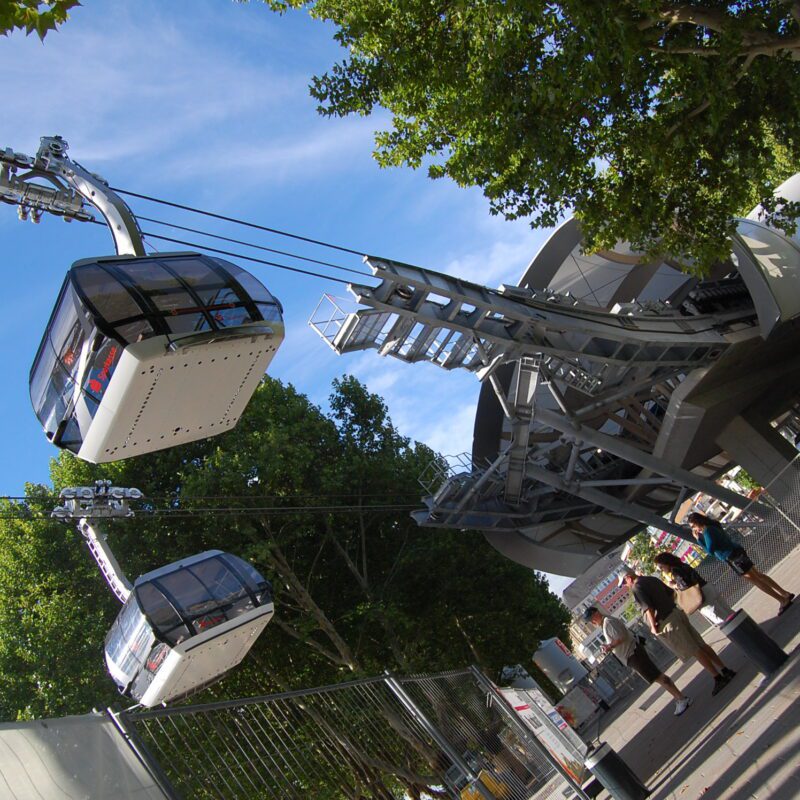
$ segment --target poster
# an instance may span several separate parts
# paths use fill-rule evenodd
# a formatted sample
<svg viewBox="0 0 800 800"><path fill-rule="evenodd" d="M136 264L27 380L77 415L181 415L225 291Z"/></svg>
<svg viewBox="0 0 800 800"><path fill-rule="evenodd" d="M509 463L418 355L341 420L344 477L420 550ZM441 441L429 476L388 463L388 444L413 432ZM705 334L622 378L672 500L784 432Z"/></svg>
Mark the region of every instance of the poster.
<svg viewBox="0 0 800 800"><path fill-rule="evenodd" d="M588 748L563 717L542 692L536 689L524 689L500 688L499 691L538 741L570 777L580 785L590 776L584 765L584 761Z"/></svg>

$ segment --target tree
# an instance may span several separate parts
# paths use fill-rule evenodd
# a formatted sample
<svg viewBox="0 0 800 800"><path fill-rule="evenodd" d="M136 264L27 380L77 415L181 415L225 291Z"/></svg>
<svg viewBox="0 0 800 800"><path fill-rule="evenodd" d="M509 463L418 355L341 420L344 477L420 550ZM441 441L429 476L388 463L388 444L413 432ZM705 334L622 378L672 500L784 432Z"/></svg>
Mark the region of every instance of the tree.
<svg viewBox="0 0 800 800"><path fill-rule="evenodd" d="M392 114L391 129L377 133L375 156L382 166L427 166L431 178L447 176L462 186L480 186L495 212L510 218L531 218L533 226L552 226L570 209L580 221L587 251L610 249L623 240L650 254L668 253L696 272L727 256L734 217L755 200L766 202L774 224L792 231L800 205L779 206L771 195L776 185L799 167L800 153L800 2L761 0L747 2L638 0L603 3L590 0L445 2L409 0L399 5L391 0L265 0L275 10L307 6L312 16L332 23L348 57L312 81L311 92L324 116L369 115L380 105Z"/></svg>
<svg viewBox="0 0 800 800"><path fill-rule="evenodd" d="M62 715L114 702L113 686L105 675L103 659L103 638L115 611L109 592L105 591L97 571L79 547L77 534L43 515L53 506L53 495L42 487L27 485L27 501L22 507L0 500L0 718L5 720Z"/></svg>
<svg viewBox="0 0 800 800"><path fill-rule="evenodd" d="M739 468L733 479L740 486L748 492L758 491L762 489L762 485L758 482L743 468Z"/></svg>
<svg viewBox="0 0 800 800"><path fill-rule="evenodd" d="M407 512L418 504L418 476L435 455L428 448L398 435L381 400L350 377L335 383L328 416L291 388L267 377L236 428L220 437L104 466L86 464L65 453L52 464L54 491L104 478L145 491L146 503L133 520L118 520L107 528L116 555L130 578L190 554L217 546L251 560L273 583L277 615L244 663L223 682L207 690L205 698L236 697L318 685L395 669L408 672L447 669L475 662L492 673L504 664L528 661L540 639L566 635L568 612L536 574L503 558L476 532L419 530ZM76 533L42 515L54 502L51 489L28 486L28 503L0 517L0 681L14 690L0 693L3 718L78 713L109 699L111 683L102 671L102 637L118 611Z"/></svg>
<svg viewBox="0 0 800 800"><path fill-rule="evenodd" d="M15 30L24 30L28 35L34 31L43 41L48 31L55 30L69 18L69 12L74 8L81 5L80 0L5 0L0 6L0 34L7 35Z"/></svg>
<svg viewBox="0 0 800 800"><path fill-rule="evenodd" d="M636 564L638 569L642 574L651 575L656 574L656 568L654 560L658 552L654 544L648 531L644 530L639 532L630 540L632 544L629 557L632 563Z"/></svg>

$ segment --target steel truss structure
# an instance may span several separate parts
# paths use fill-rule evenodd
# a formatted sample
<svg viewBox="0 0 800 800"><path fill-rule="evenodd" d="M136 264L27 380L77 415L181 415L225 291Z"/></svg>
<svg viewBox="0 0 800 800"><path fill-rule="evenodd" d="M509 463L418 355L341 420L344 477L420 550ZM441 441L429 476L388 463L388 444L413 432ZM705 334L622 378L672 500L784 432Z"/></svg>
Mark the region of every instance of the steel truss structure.
<svg viewBox="0 0 800 800"><path fill-rule="evenodd" d="M429 362L446 370L465 369L483 382L472 455L455 465L436 461L426 477L426 509L413 514L423 526L480 529L502 551L520 533L535 547L536 559L508 551L515 560L562 574L577 574L595 558L636 532L634 520L688 538L686 530L665 517L691 493L703 492L742 509L749 500L714 483L731 460L718 446L692 462L667 453L669 437L683 437L680 405L690 387L721 364L727 364L741 343L760 338L759 311L742 276L730 262L705 281L688 277L664 300L597 305L566 292L504 285L495 290L437 272L371 256L364 259L380 283L375 287L352 283L348 289L362 308L348 313L330 296L323 297L309 323L339 355L369 348L409 363ZM557 558L541 557L547 550Z"/></svg>

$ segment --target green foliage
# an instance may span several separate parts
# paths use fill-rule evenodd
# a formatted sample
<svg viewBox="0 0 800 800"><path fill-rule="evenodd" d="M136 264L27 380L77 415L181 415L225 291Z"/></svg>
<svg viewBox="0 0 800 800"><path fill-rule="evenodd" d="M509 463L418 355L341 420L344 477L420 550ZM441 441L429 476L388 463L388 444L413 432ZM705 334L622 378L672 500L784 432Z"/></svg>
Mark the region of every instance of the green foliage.
<svg viewBox="0 0 800 800"><path fill-rule="evenodd" d="M84 711L112 700L115 692L104 674L103 640L109 619L113 619L113 605L95 568L82 552L75 533L40 515L53 505L53 499L44 488L30 485L25 488L29 500L23 509L5 501L0 502L0 719L10 719L63 715L78 709Z"/></svg>
<svg viewBox="0 0 800 800"><path fill-rule="evenodd" d="M735 482L745 489L749 491L759 490L762 489L762 485L758 482L747 472L742 468L740 468L734 478Z"/></svg>
<svg viewBox="0 0 800 800"><path fill-rule="evenodd" d="M0 34L7 35L15 30L24 30L28 36L34 31L42 41L50 30L54 30L68 19L70 10L82 4L77 0L1 0L0 5Z"/></svg>
<svg viewBox="0 0 800 800"><path fill-rule="evenodd" d="M566 637L568 613L540 576L501 557L477 532L420 530L408 515L420 497L417 477L435 456L429 448L398 435L381 400L350 377L335 383L328 417L291 387L266 378L235 430L213 439L105 466L90 465L63 453L50 471L55 490L107 477L117 485L140 487L157 515L140 511L134 519L117 521L107 528L117 557L130 578L184 556L217 547L249 559L274 582L276 616L247 659L225 681L206 691L205 699L261 694L288 688L310 687L392 669L404 672L448 669L476 662L491 674L507 663L527 663L539 640L555 636ZM4 718L83 712L110 699L112 683L103 673L102 643L117 609L78 537L68 527L35 517L34 511L53 506L42 487L28 487L28 508L0 521L0 712Z"/></svg>
<svg viewBox="0 0 800 800"><path fill-rule="evenodd" d="M632 562L637 564L637 570L643 574L656 574L656 568L654 560L659 551L655 548L649 535L646 530L638 533L631 539L632 545L629 558Z"/></svg>
<svg viewBox="0 0 800 800"><path fill-rule="evenodd" d="M643 0L604 3L591 0L442 2L411 0L265 0L276 11L306 6L313 17L335 24L337 41L348 51L344 60L313 80L311 90L323 115L368 115L381 106L392 114L391 128L377 133L375 157L382 166L427 166L430 177L449 177L461 186L481 186L494 212L510 218L531 218L535 226L552 226L570 209L578 216L588 251L613 248L618 241L628 241L648 254L669 253L688 269L702 271L727 254L733 216L772 195L774 187L800 165L800 61L800 30L795 3L760 0L745 3L716 0L685 4ZM781 209L767 199L775 224L792 231L800 208L795 203Z"/></svg>
<svg viewBox="0 0 800 800"><path fill-rule="evenodd" d="M632 594L619 614L626 622L630 623L639 618L640 614L638 607L636 605Z"/></svg>

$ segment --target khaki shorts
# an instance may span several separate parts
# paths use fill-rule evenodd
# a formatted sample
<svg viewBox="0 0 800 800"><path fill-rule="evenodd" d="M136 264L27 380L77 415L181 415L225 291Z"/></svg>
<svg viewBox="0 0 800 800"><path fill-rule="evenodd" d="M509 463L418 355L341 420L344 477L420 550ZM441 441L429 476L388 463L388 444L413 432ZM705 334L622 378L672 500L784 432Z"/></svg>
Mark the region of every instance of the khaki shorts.
<svg viewBox="0 0 800 800"><path fill-rule="evenodd" d="M665 620L660 622L658 636L673 652L680 659L685 661L696 656L698 649L706 643L690 622L687 616L683 611L676 607Z"/></svg>

